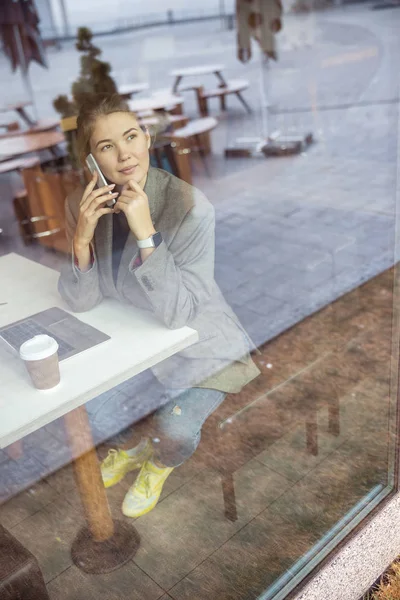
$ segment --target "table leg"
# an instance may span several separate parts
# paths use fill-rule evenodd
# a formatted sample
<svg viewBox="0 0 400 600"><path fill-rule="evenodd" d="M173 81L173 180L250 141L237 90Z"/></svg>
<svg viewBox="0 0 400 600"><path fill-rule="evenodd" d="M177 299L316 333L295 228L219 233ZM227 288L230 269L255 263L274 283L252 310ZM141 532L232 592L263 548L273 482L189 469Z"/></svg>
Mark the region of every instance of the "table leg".
<svg viewBox="0 0 400 600"><path fill-rule="evenodd" d="M234 482L232 473L224 473L222 476L222 486L224 503L225 515L229 521L234 522L238 519L237 512L235 493Z"/></svg>
<svg viewBox="0 0 400 600"><path fill-rule="evenodd" d="M330 401L328 409L329 420L328 423L328 432L335 436L340 436L340 409L339 396L334 392L333 400Z"/></svg>
<svg viewBox="0 0 400 600"><path fill-rule="evenodd" d="M102 481L100 469L96 451L94 447L86 408L82 406L72 411L64 417L73 459L74 473L87 521L87 526L83 527L73 542L71 550L72 559L76 566L88 573L107 573L120 567L132 558L138 549L140 542L139 535L133 527L121 521L113 521L109 507L105 489Z"/></svg>
<svg viewBox="0 0 400 600"><path fill-rule="evenodd" d="M318 455L318 438L317 417L317 413L314 409L312 413L307 419L306 424L306 446L307 450L311 455L316 456Z"/></svg>
<svg viewBox="0 0 400 600"><path fill-rule="evenodd" d="M217 71L216 70L215 74L218 79L219 79L221 86L222 87L226 87L227 85L227 83L223 76L221 72Z"/></svg>
<svg viewBox="0 0 400 600"><path fill-rule="evenodd" d="M22 119L26 122L29 127L32 127L36 125L36 122L30 118L28 114L23 107L18 107L20 108L16 108L16 110Z"/></svg>
<svg viewBox="0 0 400 600"><path fill-rule="evenodd" d="M181 82L182 78L182 76L177 76L174 83L173 88L173 94L177 93L179 84Z"/></svg>

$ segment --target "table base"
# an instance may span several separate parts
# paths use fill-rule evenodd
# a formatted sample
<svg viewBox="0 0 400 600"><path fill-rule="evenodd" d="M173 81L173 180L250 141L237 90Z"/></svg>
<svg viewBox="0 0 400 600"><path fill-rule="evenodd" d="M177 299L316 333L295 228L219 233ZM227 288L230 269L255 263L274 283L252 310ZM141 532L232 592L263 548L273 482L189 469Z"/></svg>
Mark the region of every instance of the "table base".
<svg viewBox="0 0 400 600"><path fill-rule="evenodd" d="M71 553L72 559L75 565L84 572L92 574L97 574L108 573L121 567L131 559L136 553L140 545L140 537L137 531L130 525L121 521L114 521L114 533L111 537L104 541L96 541L90 532L88 527L83 527L80 531L72 544Z"/></svg>

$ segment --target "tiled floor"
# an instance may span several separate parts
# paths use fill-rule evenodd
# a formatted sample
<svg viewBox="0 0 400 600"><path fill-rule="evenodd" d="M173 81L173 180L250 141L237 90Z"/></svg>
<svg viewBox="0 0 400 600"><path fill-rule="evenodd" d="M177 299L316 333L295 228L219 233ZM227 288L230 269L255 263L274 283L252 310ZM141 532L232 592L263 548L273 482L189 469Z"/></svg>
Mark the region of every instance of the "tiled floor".
<svg viewBox="0 0 400 600"><path fill-rule="evenodd" d="M238 395L230 395L206 423L199 449L190 460L171 474L159 503L152 512L133 522L141 537L140 548L133 560L120 569L107 575L85 575L72 564L69 548L84 518L69 465L1 506L1 521L39 560L52 600L111 599L201 599L254 600L290 568L360 500L377 484L385 485L388 477L388 427L393 271L389 270L265 345L256 359L263 374ZM125 480L107 492L114 517L121 519L120 505L135 474L130 474ZM232 475L236 497L227 499L236 506L237 519L232 521L225 516L222 482ZM102 457L108 448L102 446L98 451Z"/></svg>

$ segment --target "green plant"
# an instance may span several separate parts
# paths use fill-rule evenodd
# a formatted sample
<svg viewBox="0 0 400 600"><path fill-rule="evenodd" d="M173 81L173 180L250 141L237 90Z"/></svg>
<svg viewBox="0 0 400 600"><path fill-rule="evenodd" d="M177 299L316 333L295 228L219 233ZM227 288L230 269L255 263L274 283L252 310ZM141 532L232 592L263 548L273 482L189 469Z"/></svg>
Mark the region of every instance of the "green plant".
<svg viewBox="0 0 400 600"><path fill-rule="evenodd" d="M78 51L82 53L81 60L81 68L79 76L71 87L72 99L65 95L60 95L53 101L53 105L56 111L64 118L77 115L80 107L89 97L102 93L107 93L112 94L117 92L116 84L110 75L111 67L109 63L100 60L101 50L92 43L92 39L93 35L90 29L84 27L80 27L77 33L77 41L75 46ZM74 154L71 136L67 135L69 155L74 166L78 164L77 158Z"/></svg>

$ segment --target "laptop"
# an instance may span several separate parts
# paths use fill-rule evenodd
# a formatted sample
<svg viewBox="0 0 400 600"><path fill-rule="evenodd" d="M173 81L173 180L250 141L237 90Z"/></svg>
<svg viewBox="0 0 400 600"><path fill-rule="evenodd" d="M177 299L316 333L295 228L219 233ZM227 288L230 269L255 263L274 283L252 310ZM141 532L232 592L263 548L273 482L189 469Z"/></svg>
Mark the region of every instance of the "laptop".
<svg viewBox="0 0 400 600"><path fill-rule="evenodd" d="M58 342L59 348L58 352L60 361L64 360L104 342L110 339L111 337L91 326L84 323L72 315L57 307L53 307L6 326L0 328L0 340L2 339L18 353L21 345L26 341L37 335L46 334L52 337Z"/></svg>

